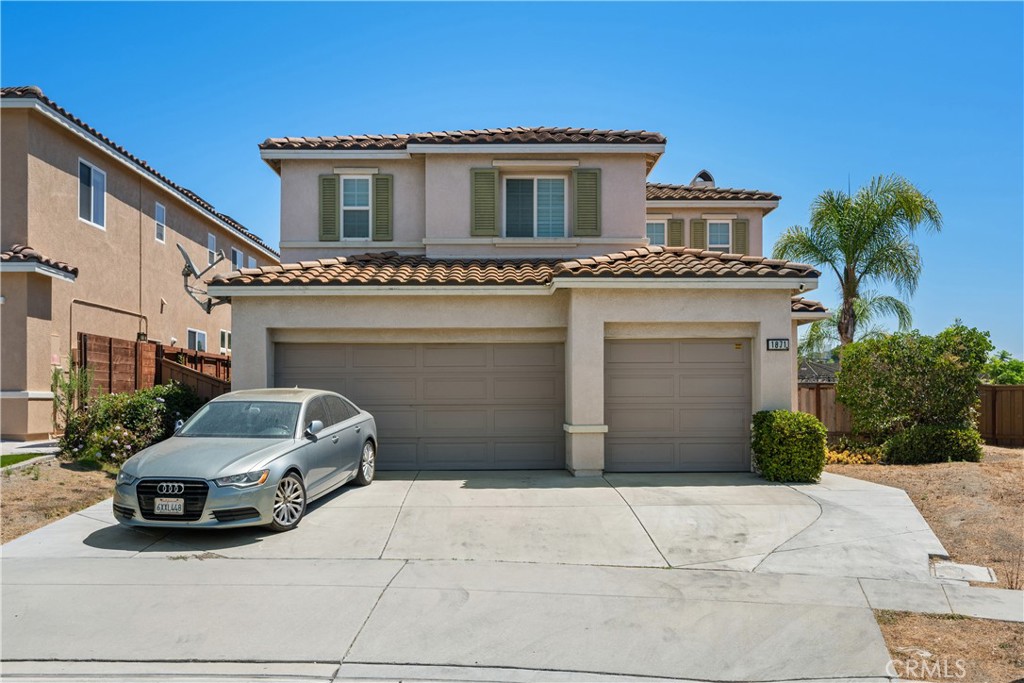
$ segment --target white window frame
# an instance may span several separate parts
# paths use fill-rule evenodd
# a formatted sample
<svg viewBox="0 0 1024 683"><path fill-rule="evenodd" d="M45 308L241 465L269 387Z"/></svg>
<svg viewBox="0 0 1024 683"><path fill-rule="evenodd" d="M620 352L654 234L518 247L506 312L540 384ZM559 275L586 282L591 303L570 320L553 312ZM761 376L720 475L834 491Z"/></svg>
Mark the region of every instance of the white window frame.
<svg viewBox="0 0 1024 683"><path fill-rule="evenodd" d="M231 262L234 269L238 270L244 267L244 255L242 251L232 246L230 250L231 254ZM235 257L236 253L238 256L237 263Z"/></svg>
<svg viewBox="0 0 1024 683"><path fill-rule="evenodd" d="M564 182L563 231L561 238L566 238L569 230L569 190L570 184L568 175L560 174L513 174L501 176L501 212L502 236L511 239L559 239L559 236L551 237L538 237L537 232L538 226L537 222L538 204L537 179L560 179ZM533 237L507 237L507 181L513 179L533 179Z"/></svg>
<svg viewBox="0 0 1024 683"><path fill-rule="evenodd" d="M247 267L250 268L256 268L257 266L257 260L255 256L250 255L247 260Z"/></svg>
<svg viewBox="0 0 1024 683"><path fill-rule="evenodd" d="M732 253L733 231L733 223L732 219L718 219L706 219L707 231L707 250L712 250L711 237L711 227L712 223L721 224L727 224L729 233L729 241L725 249L722 253Z"/></svg>
<svg viewBox="0 0 1024 683"><path fill-rule="evenodd" d="M108 192L107 173L83 158L78 158L79 165L76 169L77 173L78 201L75 209L78 216L79 220L91 226L101 230L106 230L107 208L106 197ZM81 197L82 183L80 173L80 166L84 165L90 168L92 177L98 174L104 177L103 208L104 224L95 223L94 220L82 218L80 214L81 206ZM93 187L92 183L90 183L90 214L91 218L95 218L96 213L95 209Z"/></svg>
<svg viewBox="0 0 1024 683"><path fill-rule="evenodd" d="M667 246L668 237L667 228L668 220L660 218L647 218L645 222L645 237L647 237L647 224L656 223L662 225L663 233L663 242L660 246ZM649 246L656 244L649 241Z"/></svg>
<svg viewBox="0 0 1024 683"><path fill-rule="evenodd" d="M220 333L219 338L220 346L219 346L221 354L231 354L231 330L220 329ZM227 342L226 346L224 345L225 337Z"/></svg>
<svg viewBox="0 0 1024 683"><path fill-rule="evenodd" d="M208 253L208 265L212 265L216 259L217 254L216 247L216 235L212 233L208 233L207 247Z"/></svg>
<svg viewBox="0 0 1024 683"><path fill-rule="evenodd" d="M339 230L340 238L344 240L360 240L371 241L373 236L373 179L372 175L366 174L342 174L338 176L339 218ZM368 194L368 203L365 209L367 213L369 230L367 237L350 237L345 235L345 222L344 217L346 209L344 202L344 179L355 180L367 180L369 189ZM352 210L363 211L365 207L349 207L348 210Z"/></svg>
<svg viewBox="0 0 1024 683"><path fill-rule="evenodd" d="M155 202L154 210L155 232L154 234L156 242L163 244L166 242L166 232L167 228L166 219L166 207L159 202ZM163 214L163 221L160 220L161 211ZM161 238L161 232L163 235Z"/></svg>
<svg viewBox="0 0 1024 683"><path fill-rule="evenodd" d="M208 339L206 331L193 328L187 328L186 339L186 347L190 350L194 350L201 351L197 348L194 349L189 346L189 336L192 332L196 334L196 346L198 347L200 338L202 339L203 349L200 350L207 353L209 349L208 344Z"/></svg>

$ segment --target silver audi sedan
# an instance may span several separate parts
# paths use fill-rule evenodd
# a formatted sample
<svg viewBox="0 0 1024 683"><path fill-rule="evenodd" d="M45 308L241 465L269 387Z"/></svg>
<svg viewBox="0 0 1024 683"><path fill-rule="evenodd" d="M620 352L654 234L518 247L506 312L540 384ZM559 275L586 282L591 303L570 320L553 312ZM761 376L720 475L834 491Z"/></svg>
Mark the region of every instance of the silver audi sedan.
<svg viewBox="0 0 1024 683"><path fill-rule="evenodd" d="M232 527L266 525L279 532L295 528L305 512L308 503L353 480L361 486L371 484L375 474L377 438L374 417L338 394L317 390L281 388L230 392L209 402L179 427L172 437L143 450L124 463L117 477L113 502L114 517L122 524L133 526L194 527Z"/></svg>

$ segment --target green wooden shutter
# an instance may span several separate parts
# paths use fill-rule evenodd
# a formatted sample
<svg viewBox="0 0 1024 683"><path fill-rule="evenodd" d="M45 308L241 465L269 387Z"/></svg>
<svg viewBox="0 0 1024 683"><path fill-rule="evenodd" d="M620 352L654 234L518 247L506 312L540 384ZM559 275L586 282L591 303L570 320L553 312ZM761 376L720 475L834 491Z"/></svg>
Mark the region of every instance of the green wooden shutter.
<svg viewBox="0 0 1024 683"><path fill-rule="evenodd" d="M575 169L573 173L573 236L594 237L601 235L601 169Z"/></svg>
<svg viewBox="0 0 1024 683"><path fill-rule="evenodd" d="M375 174L373 178L373 217L372 240L377 241L391 241L393 237L393 174Z"/></svg>
<svg viewBox="0 0 1024 683"><path fill-rule="evenodd" d="M319 241L340 241L339 180L335 174L319 176Z"/></svg>
<svg viewBox="0 0 1024 683"><path fill-rule="evenodd" d="M497 169L477 168L471 170L471 236L500 236L499 208L500 208L498 177Z"/></svg>
<svg viewBox="0 0 1024 683"><path fill-rule="evenodd" d="M691 235L691 246L695 248L707 249L707 221L700 219L693 219L690 221Z"/></svg>
<svg viewBox="0 0 1024 683"><path fill-rule="evenodd" d="M745 219L737 219L732 221L732 250L734 253L747 254L749 250L749 220Z"/></svg>
<svg viewBox="0 0 1024 683"><path fill-rule="evenodd" d="M667 234L667 246L678 247L684 246L684 219L672 219L668 221Z"/></svg>

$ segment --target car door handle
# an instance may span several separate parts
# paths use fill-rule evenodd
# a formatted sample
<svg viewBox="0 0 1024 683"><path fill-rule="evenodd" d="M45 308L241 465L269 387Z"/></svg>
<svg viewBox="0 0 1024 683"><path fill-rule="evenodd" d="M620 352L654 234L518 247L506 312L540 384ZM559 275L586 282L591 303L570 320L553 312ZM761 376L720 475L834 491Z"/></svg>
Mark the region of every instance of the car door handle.
<svg viewBox="0 0 1024 683"><path fill-rule="evenodd" d="M355 427L355 432L359 433L361 430L362 429L358 426Z"/></svg>
<svg viewBox="0 0 1024 683"><path fill-rule="evenodd" d="M338 436L337 435L333 435L332 438L332 442L335 444L337 444L339 440Z"/></svg>

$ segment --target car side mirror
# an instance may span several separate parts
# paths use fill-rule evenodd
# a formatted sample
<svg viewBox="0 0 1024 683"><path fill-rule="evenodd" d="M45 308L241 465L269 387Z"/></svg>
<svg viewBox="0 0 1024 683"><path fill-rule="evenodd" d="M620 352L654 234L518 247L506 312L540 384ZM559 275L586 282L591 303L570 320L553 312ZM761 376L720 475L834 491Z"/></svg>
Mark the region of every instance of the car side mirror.
<svg viewBox="0 0 1024 683"><path fill-rule="evenodd" d="M184 424L184 420L180 419L178 419L175 423L174 428L174 432L177 433L182 428Z"/></svg>
<svg viewBox="0 0 1024 683"><path fill-rule="evenodd" d="M305 436L308 438L314 438L316 434L324 429L324 423L320 420L313 420L308 425L305 430Z"/></svg>

